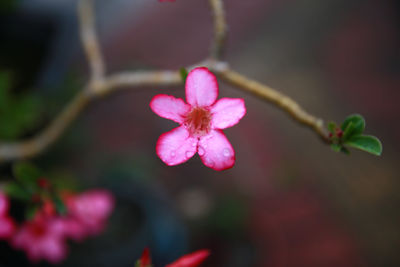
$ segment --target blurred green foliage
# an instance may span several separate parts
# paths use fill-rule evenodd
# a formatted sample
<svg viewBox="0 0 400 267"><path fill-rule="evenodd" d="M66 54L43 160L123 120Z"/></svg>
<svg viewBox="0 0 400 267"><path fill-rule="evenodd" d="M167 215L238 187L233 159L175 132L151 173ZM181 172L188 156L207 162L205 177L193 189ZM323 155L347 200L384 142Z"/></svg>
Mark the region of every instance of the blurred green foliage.
<svg viewBox="0 0 400 267"><path fill-rule="evenodd" d="M38 124L42 109L42 105L39 98L31 93L26 93L26 92L16 95L11 94L10 90L12 83L11 75L6 72L0 72L0 139L5 140L13 140L19 137L28 131L33 129Z"/></svg>
<svg viewBox="0 0 400 267"><path fill-rule="evenodd" d="M17 7L19 0L1 0L0 3L0 11L9 11L15 9Z"/></svg>
<svg viewBox="0 0 400 267"><path fill-rule="evenodd" d="M33 164L28 162L18 162L13 165L13 175L15 179L14 181L8 183L5 187L6 194L11 197L27 203L25 214L26 218L29 219L33 217L35 213L44 202L46 200L51 200L57 212L62 215L66 213L67 209L63 201L60 196L60 188L57 188L54 183L51 182L42 171Z"/></svg>

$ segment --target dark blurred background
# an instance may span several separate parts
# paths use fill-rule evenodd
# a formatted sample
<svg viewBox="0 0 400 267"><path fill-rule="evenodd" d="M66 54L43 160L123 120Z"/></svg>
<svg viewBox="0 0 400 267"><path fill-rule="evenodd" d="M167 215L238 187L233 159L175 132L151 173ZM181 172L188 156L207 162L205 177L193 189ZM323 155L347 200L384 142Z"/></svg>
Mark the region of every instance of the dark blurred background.
<svg viewBox="0 0 400 267"><path fill-rule="evenodd" d="M197 156L185 164L174 167L165 166L156 156L155 146L158 135L173 128L174 124L153 114L148 106L153 95L163 93L184 97L184 87L127 89L92 104L56 144L34 162L58 179L84 188L105 187L113 191L117 199L117 207L104 234L81 244L71 244L70 256L61 266L132 266L145 246L150 246L156 266L161 266L188 252L207 247L213 252L205 266L309 267L314 266L400 266L400 219L399 144L396 140L400 134L399 118L400 74L400 0L225 0L229 31L226 58L233 68L252 78L278 89L297 100L307 110L320 117L340 123L348 114L361 113L367 120L366 132L377 136L383 141L384 151L381 158L353 150L350 156L333 152L316 138L315 134L293 122L285 113L252 96L220 83L220 97L241 97L246 100L247 114L238 125L225 131L236 151L236 167L223 172L217 172L205 167ZM0 81L7 90L0 92L0 135L3 140L14 140L32 135L48 123L87 81L87 64L79 41L75 0L0 0ZM155 0L96 0L96 8L99 33L109 72L157 68L175 69L197 62L207 56L212 34L212 23L207 0L178 0L174 3L160 3ZM4 266L28 266L23 253L13 251L4 243L0 243L0 263ZM2 166L1 170L6 173L10 166Z"/></svg>

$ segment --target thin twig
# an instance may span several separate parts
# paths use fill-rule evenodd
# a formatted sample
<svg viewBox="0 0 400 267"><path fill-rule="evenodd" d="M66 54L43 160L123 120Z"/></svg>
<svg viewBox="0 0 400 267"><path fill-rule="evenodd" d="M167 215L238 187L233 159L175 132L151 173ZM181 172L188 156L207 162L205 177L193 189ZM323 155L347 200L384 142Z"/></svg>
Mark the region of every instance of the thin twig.
<svg viewBox="0 0 400 267"><path fill-rule="evenodd" d="M94 89L99 85L103 79L105 72L105 64L101 52L100 47L97 36L94 15L94 9L93 0L80 0L78 4L78 11L80 22L80 34L82 42L88 61L90 65L91 77L91 82L94 86L90 87Z"/></svg>
<svg viewBox="0 0 400 267"><path fill-rule="evenodd" d="M331 143L324 128L323 120L312 115L307 112L296 102L294 100L278 91L256 81L250 79L228 68L216 71L217 76L226 82L234 86L252 94L262 99L272 103L286 112L295 120L301 124L311 128L325 143Z"/></svg>
<svg viewBox="0 0 400 267"><path fill-rule="evenodd" d="M166 70L162 71L144 71L124 72L112 75L105 81L104 89L98 92L103 95L113 92L115 89L127 87L150 86L173 86L183 84L179 71L171 71Z"/></svg>
<svg viewBox="0 0 400 267"><path fill-rule="evenodd" d="M225 17L224 5L222 0L209 0L209 1L213 15L214 27L214 36L211 53L211 57L216 60L219 60L221 57L223 52L224 44L226 39L227 33L227 25Z"/></svg>

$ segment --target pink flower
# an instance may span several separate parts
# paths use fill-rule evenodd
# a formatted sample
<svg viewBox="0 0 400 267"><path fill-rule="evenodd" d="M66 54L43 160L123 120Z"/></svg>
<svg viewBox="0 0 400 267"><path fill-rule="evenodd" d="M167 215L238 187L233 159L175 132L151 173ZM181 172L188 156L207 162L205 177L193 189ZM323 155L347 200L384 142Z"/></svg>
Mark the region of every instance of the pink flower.
<svg viewBox="0 0 400 267"><path fill-rule="evenodd" d="M63 231L61 231L53 217L48 217L43 214L45 213L37 213L35 217L32 221L28 221L23 224L14 236L12 240L12 245L17 249L25 250L29 259L33 262L37 262L41 260L46 260L52 263L59 263L67 256L67 249Z"/></svg>
<svg viewBox="0 0 400 267"><path fill-rule="evenodd" d="M170 166L180 164L187 161L197 152L205 165L216 170L224 170L232 167L235 162L235 151L221 130L236 125L246 112L245 104L243 99L223 98L216 101L218 94L218 84L215 76L205 67L192 69L188 75L186 81L186 103L181 99L176 98L172 96L160 94L155 96L152 100L150 104L151 109L158 115L164 118L172 120L180 124L180 126L160 136L156 146L156 150L157 154L163 162Z"/></svg>
<svg viewBox="0 0 400 267"><path fill-rule="evenodd" d="M67 228L76 230L69 233L71 238L80 239L78 236L83 235L79 226L72 220L75 220L85 228L88 235L92 235L97 234L102 231L106 222L114 207L114 198L109 192L105 190L96 189L88 191L76 196L69 196L66 201L69 216L72 221L65 221Z"/></svg>
<svg viewBox="0 0 400 267"><path fill-rule="evenodd" d="M11 237L14 233L16 229L15 223L13 219L8 215L9 207L9 201L6 195L2 192L0 192L0 239L7 239Z"/></svg>

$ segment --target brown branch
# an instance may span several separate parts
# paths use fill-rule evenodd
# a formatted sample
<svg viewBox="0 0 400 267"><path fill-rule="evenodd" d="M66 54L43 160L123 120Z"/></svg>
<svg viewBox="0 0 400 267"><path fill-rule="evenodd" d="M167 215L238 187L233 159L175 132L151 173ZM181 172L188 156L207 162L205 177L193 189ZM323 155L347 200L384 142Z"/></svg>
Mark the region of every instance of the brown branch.
<svg viewBox="0 0 400 267"><path fill-rule="evenodd" d="M104 88L98 93L102 95L107 94L112 92L116 89L126 87L149 86L173 86L182 84L183 82L181 77L179 71L171 71L166 70L162 71L142 71L126 72L110 75L106 80L104 84Z"/></svg>
<svg viewBox="0 0 400 267"><path fill-rule="evenodd" d="M227 33L227 25L225 17L225 13L224 9L223 0L209 0L209 1L213 15L214 31L214 37L212 46L211 51L211 58L216 59L214 60L219 60L223 52L224 44L226 39Z"/></svg>
<svg viewBox="0 0 400 267"><path fill-rule="evenodd" d="M91 76L91 82L94 86L90 87L95 90L100 84L103 79L105 72L105 66L103 58L97 36L94 15L94 9L93 0L80 0L78 3L78 11L80 22L80 35L82 43L90 66Z"/></svg>
<svg viewBox="0 0 400 267"><path fill-rule="evenodd" d="M90 65L91 79L87 86L81 91L49 125L37 135L27 140L11 143L0 143L0 162L9 161L36 156L44 151L60 137L67 128L78 116L90 102L101 96L107 95L124 87L135 88L145 86L169 86L183 84L179 72L166 70L156 71L140 71L119 73L105 77L105 66L96 35L92 0L79 0L79 11L82 42ZM211 59L190 67L188 69L198 66L206 66L216 73L222 80L244 91L249 92L262 99L274 104L300 123L310 128L321 137L324 142L330 143L323 126L323 121L306 112L291 98L265 85L249 79L230 69L226 63L216 60L221 54L226 33L226 26L223 7L221 0L209 0L214 13L215 35L214 45Z"/></svg>
<svg viewBox="0 0 400 267"><path fill-rule="evenodd" d="M312 115L307 112L296 102L294 100L278 91L256 81L250 79L228 68L224 69L220 69L215 71L220 78L226 82L236 87L252 94L275 105L287 113L295 120L301 124L311 128L325 143L331 143L325 130L323 120Z"/></svg>

